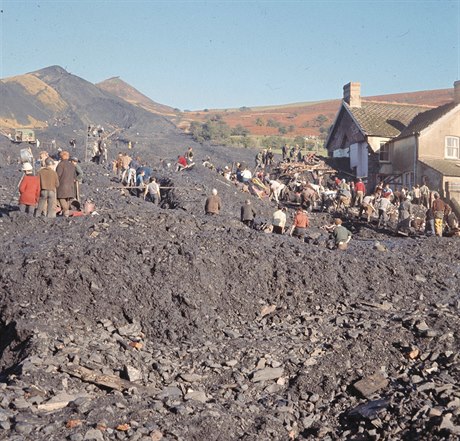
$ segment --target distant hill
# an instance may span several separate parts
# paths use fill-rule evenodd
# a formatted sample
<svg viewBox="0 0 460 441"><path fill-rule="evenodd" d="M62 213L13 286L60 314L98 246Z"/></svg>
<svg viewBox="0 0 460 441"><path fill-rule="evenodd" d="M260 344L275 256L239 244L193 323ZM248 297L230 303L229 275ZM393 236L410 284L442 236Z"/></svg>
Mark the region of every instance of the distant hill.
<svg viewBox="0 0 460 441"><path fill-rule="evenodd" d="M332 124L341 103L341 99L316 102L308 102L248 108L244 107L237 109L214 109L186 112L181 114L181 118L176 125L187 131L192 121L204 122L208 119L218 117L233 128L239 125L249 130L251 134L265 136L280 135L280 131L287 132L283 136L293 137L298 136L319 136ZM362 98L366 100L437 106L447 103L453 99L453 89L445 89L366 97Z"/></svg>
<svg viewBox="0 0 460 441"><path fill-rule="evenodd" d="M243 107L236 109L209 109L181 112L169 106L157 103L144 95L118 77L111 78L96 85L70 73L58 66L52 66L33 72L0 80L0 129L4 132L18 127L68 129L81 129L92 124L104 125L111 130L135 131L140 125L154 121L165 130L172 123L187 133L192 121L203 122L211 118L219 118L233 128L240 126L254 135L268 136L281 134L287 137L324 135L328 128L333 122L341 101L340 99L315 102L306 102L249 108ZM434 90L367 97L362 98L368 100L438 106L451 101L453 97L453 89Z"/></svg>
<svg viewBox="0 0 460 441"><path fill-rule="evenodd" d="M144 95L136 89L125 82L118 77L113 77L96 84L97 87L103 90L119 97L132 104L142 108L150 112L167 116L175 116L176 112L172 107L157 103Z"/></svg>
<svg viewBox="0 0 460 441"><path fill-rule="evenodd" d="M71 125L76 127L90 124L111 125L123 127L131 127L141 117L155 113L151 110L146 110L139 103L133 104L110 92L68 72L59 66L52 66L40 70L2 80L0 86L2 105L0 109L0 117L1 125L10 127L25 126L35 128L42 127ZM170 110L168 106L163 106L163 111Z"/></svg>
<svg viewBox="0 0 460 441"><path fill-rule="evenodd" d="M0 92L2 105L0 109L1 126L10 126L43 127L47 126L54 115L65 114L69 109L68 105L59 94L56 90L51 87L45 82L41 80L39 76L33 73L7 78L2 80Z"/></svg>
<svg viewBox="0 0 460 441"><path fill-rule="evenodd" d="M143 143L147 145L162 143L167 146L171 144L169 140L182 139L183 135L168 118L148 110L137 104L133 104L57 66L52 66L32 72L0 80L0 132L5 136L18 127L34 128L44 146L54 140L58 141L59 145L68 145L70 139L75 138L80 146L85 145L88 126L104 126L106 137L115 143L123 145L130 140L134 143ZM152 133L155 133L155 141L152 140ZM170 109L165 105L165 110Z"/></svg>

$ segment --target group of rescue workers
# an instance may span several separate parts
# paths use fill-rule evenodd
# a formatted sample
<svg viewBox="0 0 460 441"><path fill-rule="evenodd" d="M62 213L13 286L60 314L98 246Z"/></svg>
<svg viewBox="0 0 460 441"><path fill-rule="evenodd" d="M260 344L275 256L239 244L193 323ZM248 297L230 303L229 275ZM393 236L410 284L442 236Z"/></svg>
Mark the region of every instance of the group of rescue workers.
<svg viewBox="0 0 460 441"><path fill-rule="evenodd" d="M41 151L39 160L35 163L27 161L22 164L23 175L18 185L19 195L19 211L38 217L42 215L52 219L58 214L66 217L87 214L92 211L93 204L90 200L83 211L81 207L80 194L80 186L83 179L83 173L77 157L70 157L69 151L59 151L52 157L45 151ZM39 168L35 175L34 168Z"/></svg>
<svg viewBox="0 0 460 441"><path fill-rule="evenodd" d="M233 163L232 167L214 168L208 156L203 162L203 166L217 171L227 180L240 187L242 191L260 198L264 196L276 203L277 208L272 217L269 227L274 234L287 234L304 240L310 222L307 214L314 209L327 210L350 219L350 208L356 207L359 221L364 216L368 223L377 217L377 227L385 229L389 223L389 213L398 213L396 232L407 236L413 228L420 229L424 224L426 233L441 236L445 230L458 230L458 221L450 206L440 198L439 193L430 190L426 184L416 185L410 190L404 187L397 191L392 190L388 184L379 183L372 193L367 193L365 183L360 178L348 183L345 179L331 178L323 185L323 178L315 182L302 181L297 175L290 184L270 177L274 156L270 148L258 151L254 173L243 163ZM71 157L67 151L60 151L52 157L43 151L37 164L39 169L35 176L33 166L29 161L23 164L23 176L19 184L19 211L38 216L55 217L57 213L66 217L85 214L94 209L94 204L81 208L79 188L83 178L83 173L76 157ZM139 157L133 157L120 152L112 164L114 173L125 188L133 194L157 205L161 203L161 188L153 174L153 169L142 163ZM334 224L323 227L333 235L335 247L345 248L352 235L343 225L340 218L336 217ZM222 200L214 188L205 203L205 214L218 215L222 207ZM178 156L175 171L180 172L195 166L193 148L189 147L185 154ZM252 229L257 214L249 198L241 208L241 221ZM424 207L425 219L417 225L414 219L414 206ZM296 207L290 229L286 230L288 207ZM283 160L289 160L283 152Z"/></svg>
<svg viewBox="0 0 460 441"><path fill-rule="evenodd" d="M396 190L392 190L389 183L380 182L371 193L367 193L363 180L359 178L348 183L345 179L331 176L323 186L324 177L319 176L317 182L302 181L296 173L290 183L284 183L271 177L272 162L266 159L268 150L261 150L256 156L256 163L254 173L243 163L236 163L236 172L227 167L218 171L227 179L241 186L242 190L261 198L267 197L277 203L278 208L273 214L270 227L274 234L286 233L304 240L309 223L308 212L315 208L321 211L326 210L346 218L353 224L351 208L355 210L355 220L361 221L363 214L368 224L376 217L378 229L387 230L391 220L396 220L396 234L406 236L415 232L441 236L445 233L459 235L458 220L449 204L443 201L438 192L430 190L426 184L413 186L411 190L406 187ZM342 224L342 220L337 217L332 225L322 227L333 235L336 247L344 249L351 238L351 233ZM254 225L256 213L248 198L241 208L241 221L250 227ZM217 215L221 206L221 199L214 188L212 193L206 202L205 210L207 214ZM299 206L294 215L291 228L286 232L286 217L287 207ZM315 159L307 155L301 159L306 163L316 163ZM283 158L287 161L292 160L283 153Z"/></svg>

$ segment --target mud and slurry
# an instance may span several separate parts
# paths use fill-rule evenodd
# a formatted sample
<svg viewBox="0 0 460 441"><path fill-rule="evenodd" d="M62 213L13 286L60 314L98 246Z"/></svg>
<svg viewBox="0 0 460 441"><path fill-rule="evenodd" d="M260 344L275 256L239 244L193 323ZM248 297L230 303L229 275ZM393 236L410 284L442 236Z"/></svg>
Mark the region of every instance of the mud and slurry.
<svg viewBox="0 0 460 441"><path fill-rule="evenodd" d="M253 151L194 146L197 166L180 174L161 166L159 158L174 158L188 147L176 141L163 150L139 146L139 152L165 187L160 207L122 191L110 170L92 163L82 163L85 176L81 195L95 200L97 215L75 218L32 218L13 210L15 187L20 175L18 164L3 164L0 169L1 218L0 303L0 438L12 440L278 440L327 439L334 440L457 439L460 435L459 341L460 317L460 239L416 236L401 239L361 222L345 222L354 235L346 252L326 248L327 233L319 227L332 221L331 213L312 213L308 242L246 228L239 220L240 207L248 195L199 162L209 155L219 167L243 160L253 165ZM204 216L204 201L214 187L222 197L223 209L219 216ZM260 221L270 220L276 204L251 197Z"/></svg>

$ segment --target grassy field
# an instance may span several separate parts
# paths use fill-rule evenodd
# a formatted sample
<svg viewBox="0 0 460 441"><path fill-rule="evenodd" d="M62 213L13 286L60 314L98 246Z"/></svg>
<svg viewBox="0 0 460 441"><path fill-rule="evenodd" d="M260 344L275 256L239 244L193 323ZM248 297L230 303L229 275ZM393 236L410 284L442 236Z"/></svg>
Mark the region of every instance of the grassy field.
<svg viewBox="0 0 460 441"><path fill-rule="evenodd" d="M332 100L319 100L321 101L301 102L286 104L277 105L257 106L248 106L246 110L251 112L257 111L268 111L282 109L288 109L302 107L307 107L324 103L330 102ZM239 108L227 108L225 109L208 109L208 112L212 113L239 112L245 112ZM195 112L202 112L203 110L188 111L192 113Z"/></svg>

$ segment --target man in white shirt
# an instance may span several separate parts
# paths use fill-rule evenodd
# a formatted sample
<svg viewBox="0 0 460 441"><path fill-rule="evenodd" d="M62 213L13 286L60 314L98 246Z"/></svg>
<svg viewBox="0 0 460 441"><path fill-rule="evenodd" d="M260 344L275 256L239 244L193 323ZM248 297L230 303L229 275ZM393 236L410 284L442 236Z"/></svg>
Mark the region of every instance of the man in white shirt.
<svg viewBox="0 0 460 441"><path fill-rule="evenodd" d="M284 232L285 227L286 223L286 208L279 206L278 205L278 210L273 213L272 223L273 227L273 233L278 234L283 234Z"/></svg>
<svg viewBox="0 0 460 441"><path fill-rule="evenodd" d="M378 214L379 212L378 221L378 227L381 228L386 228L388 220L388 216L387 214L388 208L392 205L390 200L389 197L381 197L378 203Z"/></svg>

